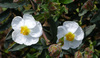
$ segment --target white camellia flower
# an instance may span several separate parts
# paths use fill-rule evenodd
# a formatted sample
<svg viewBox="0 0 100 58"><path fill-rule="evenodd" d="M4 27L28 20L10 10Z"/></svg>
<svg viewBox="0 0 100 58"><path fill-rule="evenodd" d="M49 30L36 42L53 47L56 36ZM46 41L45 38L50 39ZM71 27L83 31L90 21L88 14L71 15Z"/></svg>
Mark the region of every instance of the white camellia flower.
<svg viewBox="0 0 100 58"><path fill-rule="evenodd" d="M74 21L65 21L63 24L63 26L58 26L58 30L57 37L58 38L57 42L59 42L59 39L63 37L64 37L64 46L63 44L62 49L69 50L67 49L71 48L75 49L76 48L81 44L84 37L84 33L81 27Z"/></svg>
<svg viewBox="0 0 100 58"><path fill-rule="evenodd" d="M32 15L28 14L24 14L23 17L23 18L19 16L17 16L13 19L11 24L13 29L14 29L13 33L12 34L12 38L15 42L19 44L23 44L28 46L34 44L36 44L39 40L39 38L42 34L42 27L40 22L36 21L35 20Z"/></svg>

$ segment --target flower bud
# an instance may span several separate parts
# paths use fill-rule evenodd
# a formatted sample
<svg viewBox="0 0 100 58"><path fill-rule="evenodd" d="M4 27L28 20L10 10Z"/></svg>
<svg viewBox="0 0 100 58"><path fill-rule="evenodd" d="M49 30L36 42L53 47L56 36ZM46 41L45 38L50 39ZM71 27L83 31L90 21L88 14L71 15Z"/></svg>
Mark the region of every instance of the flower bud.
<svg viewBox="0 0 100 58"><path fill-rule="evenodd" d="M78 50L75 54L74 58L83 58L82 55L83 54L79 51Z"/></svg>
<svg viewBox="0 0 100 58"><path fill-rule="evenodd" d="M56 58L54 57L59 57L61 50L61 46L60 45L62 44L53 44L49 46L48 50L50 54L51 57Z"/></svg>
<svg viewBox="0 0 100 58"><path fill-rule="evenodd" d="M89 0L85 3L84 4L82 7L84 9L88 10L92 10L94 6L93 1L91 0Z"/></svg>
<svg viewBox="0 0 100 58"><path fill-rule="evenodd" d="M88 46L86 49L85 47L85 51L84 58L92 58L93 57L93 53L92 48L91 50Z"/></svg>

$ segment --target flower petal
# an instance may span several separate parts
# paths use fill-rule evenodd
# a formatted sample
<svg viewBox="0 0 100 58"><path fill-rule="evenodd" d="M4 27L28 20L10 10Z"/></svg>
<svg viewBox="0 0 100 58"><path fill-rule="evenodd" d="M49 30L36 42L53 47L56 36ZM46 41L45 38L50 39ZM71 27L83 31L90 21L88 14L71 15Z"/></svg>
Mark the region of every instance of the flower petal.
<svg viewBox="0 0 100 58"><path fill-rule="evenodd" d="M64 27L70 32L74 33L77 29L79 26L75 21L65 21L63 24Z"/></svg>
<svg viewBox="0 0 100 58"><path fill-rule="evenodd" d="M74 49L78 47L82 42L82 40L79 41L75 40L71 42L70 43L70 47Z"/></svg>
<svg viewBox="0 0 100 58"><path fill-rule="evenodd" d="M20 16L16 16L12 21L11 26L12 24L12 28L15 29L13 30L20 29L20 27L24 25L24 21Z"/></svg>
<svg viewBox="0 0 100 58"><path fill-rule="evenodd" d="M79 28L75 31L74 35L75 33L75 39L78 40L83 40L84 36L84 33L81 27L77 27Z"/></svg>
<svg viewBox="0 0 100 58"><path fill-rule="evenodd" d="M12 38L16 43L21 44L23 44L26 40L27 39L23 36L25 35L20 34L20 30L15 30L15 32L14 30L12 34Z"/></svg>
<svg viewBox="0 0 100 58"><path fill-rule="evenodd" d="M25 25L29 28L34 28L36 26L36 22L33 16L29 14L25 14L24 13L23 18L25 21Z"/></svg>
<svg viewBox="0 0 100 58"><path fill-rule="evenodd" d="M64 46L63 44L62 49L68 50L70 48L69 43L70 42L66 40L64 36Z"/></svg>
<svg viewBox="0 0 100 58"><path fill-rule="evenodd" d="M40 37L42 34L42 27L40 22L36 21L36 26L34 28L30 29L31 31L30 30L30 35L33 37Z"/></svg>
<svg viewBox="0 0 100 58"><path fill-rule="evenodd" d="M57 35L58 39L59 39L65 36L65 33L66 35L68 31L64 28L66 27L60 26L58 26L58 31Z"/></svg>
<svg viewBox="0 0 100 58"><path fill-rule="evenodd" d="M36 44L39 40L39 38L35 38L29 35L24 37L28 38L25 40L27 41L23 43L28 46L29 46L33 44Z"/></svg>

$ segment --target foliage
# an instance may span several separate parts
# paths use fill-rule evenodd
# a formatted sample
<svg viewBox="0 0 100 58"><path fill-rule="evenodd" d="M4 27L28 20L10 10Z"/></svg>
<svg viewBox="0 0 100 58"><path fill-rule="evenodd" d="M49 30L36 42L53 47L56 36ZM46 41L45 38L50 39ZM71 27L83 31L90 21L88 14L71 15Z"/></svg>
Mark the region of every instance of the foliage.
<svg viewBox="0 0 100 58"><path fill-rule="evenodd" d="M0 46L0 54L2 54L2 57L6 58L8 57L12 58L13 57L20 58L18 57L33 58L52 58L52 56L50 56L50 54L48 50L49 46L53 44L57 44L57 27L62 25L64 21L77 21L75 22L79 23L80 27L82 27L84 31L85 36L83 42L82 40L82 44L79 47L75 49L71 49L71 48L68 50L62 50L59 56L59 57L63 58L62 57L68 58L66 57L77 57L75 53L77 51L85 55L88 55L85 53L89 53L86 50L87 47L93 51L92 56L94 58L99 58L100 50L100 5L100 0L0 0L0 44L3 40L4 41ZM35 19L36 20L41 22L43 29L43 34L40 38L39 42L36 44L29 46L25 46L27 45L21 44L21 45L16 43L12 40L12 36L13 28L12 30L11 25L12 19L16 16L24 16L22 15L26 13L28 13L32 14ZM1 36L5 34L7 36Z"/></svg>

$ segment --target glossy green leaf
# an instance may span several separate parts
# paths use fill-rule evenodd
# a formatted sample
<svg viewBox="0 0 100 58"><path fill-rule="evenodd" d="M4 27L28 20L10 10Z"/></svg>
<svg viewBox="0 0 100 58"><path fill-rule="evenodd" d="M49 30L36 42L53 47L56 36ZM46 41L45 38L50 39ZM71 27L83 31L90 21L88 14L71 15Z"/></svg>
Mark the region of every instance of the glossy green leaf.
<svg viewBox="0 0 100 58"><path fill-rule="evenodd" d="M46 46L46 41L42 38L41 39L41 43L44 45L42 46Z"/></svg>
<svg viewBox="0 0 100 58"><path fill-rule="evenodd" d="M14 17L10 16L7 21L3 23L0 27L0 31L6 30L7 29L11 26L11 22L13 18Z"/></svg>
<svg viewBox="0 0 100 58"><path fill-rule="evenodd" d="M93 31L96 26L95 24L93 25L91 25L87 27L84 29L85 35L86 36L87 36Z"/></svg>
<svg viewBox="0 0 100 58"><path fill-rule="evenodd" d="M75 0L58 0L61 2L59 3L67 4L71 3Z"/></svg>
<svg viewBox="0 0 100 58"><path fill-rule="evenodd" d="M25 10L24 9L23 14L28 13L33 13L35 12L31 9L29 10Z"/></svg>
<svg viewBox="0 0 100 58"><path fill-rule="evenodd" d="M13 29L9 31L6 37L6 39L4 45L5 48L8 48L11 43L13 42L12 37L12 35Z"/></svg>
<svg viewBox="0 0 100 58"><path fill-rule="evenodd" d="M96 22L100 21L100 10L96 13L98 14L95 14L91 20L89 21L93 23L98 23Z"/></svg>
<svg viewBox="0 0 100 58"><path fill-rule="evenodd" d="M52 38L50 41L53 43L56 43L57 38L56 34L57 36L57 26L55 21L51 18L49 20L48 18L48 22L50 25L50 30Z"/></svg>
<svg viewBox="0 0 100 58"><path fill-rule="evenodd" d="M0 3L6 3L4 2L11 3L13 2L13 0L0 0Z"/></svg>
<svg viewBox="0 0 100 58"><path fill-rule="evenodd" d="M0 3L0 7L11 8L15 8L20 7L26 4L26 2L23 2L19 3Z"/></svg>
<svg viewBox="0 0 100 58"><path fill-rule="evenodd" d="M44 47L40 44L34 44L36 45L32 45L31 47L37 49L38 50L42 50L43 48Z"/></svg>
<svg viewBox="0 0 100 58"><path fill-rule="evenodd" d="M12 51L16 51L22 49L26 47L26 45L20 44L22 45L15 43L17 44L15 44L7 50Z"/></svg>
<svg viewBox="0 0 100 58"><path fill-rule="evenodd" d="M89 11L85 9L81 9L80 13L79 11L79 16L82 16L84 15Z"/></svg>
<svg viewBox="0 0 100 58"><path fill-rule="evenodd" d="M7 10L1 13L0 16L0 22L7 18L10 13L10 9L7 9Z"/></svg>

